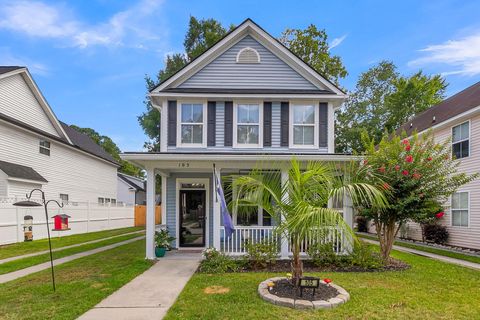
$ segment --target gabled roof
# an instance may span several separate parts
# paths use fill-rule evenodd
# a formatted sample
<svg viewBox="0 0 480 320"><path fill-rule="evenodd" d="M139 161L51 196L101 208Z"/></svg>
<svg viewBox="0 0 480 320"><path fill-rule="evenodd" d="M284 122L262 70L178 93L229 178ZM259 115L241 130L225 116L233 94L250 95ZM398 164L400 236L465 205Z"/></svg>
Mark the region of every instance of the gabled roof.
<svg viewBox="0 0 480 320"><path fill-rule="evenodd" d="M159 93L175 87L182 83L230 47L247 34L253 35L259 40L271 51L275 51L275 54L301 75L314 84L324 93L325 90L320 88L320 86L326 87L330 91L329 94L343 96L346 94L341 89L319 73L296 55L252 20L248 18L199 56L194 59L177 72L165 80L150 91L151 95L155 93Z"/></svg>
<svg viewBox="0 0 480 320"><path fill-rule="evenodd" d="M409 136L414 130L420 132L440 124L450 119L461 115L480 106L480 81L471 86L435 105L419 114L411 120L401 126L397 131L400 133L405 130Z"/></svg>
<svg viewBox="0 0 480 320"><path fill-rule="evenodd" d="M9 178L13 178L25 180L29 180L37 182L44 183L48 182L47 180L31 167L16 164L4 161L0 161L0 170L4 172Z"/></svg>
<svg viewBox="0 0 480 320"><path fill-rule="evenodd" d="M2 74L6 73L20 69L24 68L23 67L17 66L0 66L0 74Z"/></svg>
<svg viewBox="0 0 480 320"><path fill-rule="evenodd" d="M142 179L128 175L121 173L117 173L117 175L119 178L120 179L129 185L129 186L137 191L145 191L145 183Z"/></svg>

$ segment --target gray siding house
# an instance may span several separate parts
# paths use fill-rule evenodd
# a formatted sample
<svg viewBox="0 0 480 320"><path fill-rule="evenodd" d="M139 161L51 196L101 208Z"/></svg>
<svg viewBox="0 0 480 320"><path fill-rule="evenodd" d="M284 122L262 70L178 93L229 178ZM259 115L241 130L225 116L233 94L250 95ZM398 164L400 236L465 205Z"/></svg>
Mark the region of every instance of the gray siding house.
<svg viewBox="0 0 480 320"><path fill-rule="evenodd" d="M301 161L319 160L340 162L350 160L349 155L334 154L334 112L342 103L346 96L344 92L319 74L251 20L247 19L207 51L151 91L149 96L153 106L161 113L161 142L160 151L155 153L127 152L121 157L143 167L147 173L147 258L154 258L154 215L155 175L162 175L162 218L171 234L175 237L174 247L179 249L214 247L229 254L243 254L245 241L259 241L272 239L272 220L259 208L252 208L252 213L248 219L232 214L236 228L231 238L225 238L220 213L220 206L215 192L213 166L224 176L243 175L253 168L276 169L286 175L286 168L293 157ZM341 210L347 222L352 223L352 209L342 203L331 204ZM288 255L289 249L287 244L282 246L282 256Z"/></svg>

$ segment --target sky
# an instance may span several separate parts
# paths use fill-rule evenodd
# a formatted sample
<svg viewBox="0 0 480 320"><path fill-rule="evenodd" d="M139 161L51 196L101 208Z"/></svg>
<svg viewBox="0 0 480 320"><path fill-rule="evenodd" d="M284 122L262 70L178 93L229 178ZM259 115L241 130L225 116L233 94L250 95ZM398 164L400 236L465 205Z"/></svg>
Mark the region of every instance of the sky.
<svg viewBox="0 0 480 320"><path fill-rule="evenodd" d="M310 23L327 30L332 54L340 56L350 75L340 82L343 87L352 90L360 74L384 59L393 61L403 75L410 75L421 69L428 74L443 74L449 84L447 92L449 96L480 80L480 1L410 1L354 1L256 1L130 0L49 1L43 0L0 0L0 65L19 65L28 67L39 87L59 119L67 123L95 129L100 133L111 137L123 151L141 151L146 138L136 118L145 110L145 75L154 76L163 67L165 55L183 51L183 42L190 16L216 19L226 26L237 25L247 18L251 18L276 38L287 28L306 28Z"/></svg>

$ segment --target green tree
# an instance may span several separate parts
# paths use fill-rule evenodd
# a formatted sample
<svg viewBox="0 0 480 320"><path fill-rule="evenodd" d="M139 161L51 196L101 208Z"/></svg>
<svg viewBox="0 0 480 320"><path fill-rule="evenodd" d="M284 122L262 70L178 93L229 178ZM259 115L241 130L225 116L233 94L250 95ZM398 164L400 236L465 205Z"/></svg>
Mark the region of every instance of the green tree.
<svg viewBox="0 0 480 320"><path fill-rule="evenodd" d="M278 225L276 231L290 238L292 257L292 271L294 283L303 275L303 265L300 258L302 242L307 238L312 239L322 239L326 236L330 227L337 228L351 235L350 239L353 241L354 235L337 210L326 207L330 199L341 199L345 196L350 196L354 205L368 205L378 207L385 207L386 201L382 191L378 188L366 182L365 168L359 168L358 163L354 162L342 168L348 178L342 178L338 173L339 167L319 161L313 161L305 164L293 159L288 169L288 178L282 186L280 171L271 171L253 170L250 174L237 177L232 181L232 188L226 191L235 190L231 204L232 208L239 214L247 214L251 211L243 212L243 207L247 210L253 205L260 206L275 219Z"/></svg>
<svg viewBox="0 0 480 320"><path fill-rule="evenodd" d="M305 29L286 29L282 34L279 40L288 48L300 58L329 80L338 85L339 83L339 79L344 78L348 75L348 73L339 56L331 55L328 40L328 36L325 29L318 29L316 25L311 24Z"/></svg>
<svg viewBox="0 0 480 320"><path fill-rule="evenodd" d="M145 78L147 90L149 91L178 71L187 64L205 51L219 40L229 31L214 19L200 19L190 16L189 27L185 37L184 43L185 53L177 53L167 56L165 62L165 67L158 72L155 80L147 75ZM138 118L139 123L150 140L143 146L150 151L159 151L160 113L151 104L148 98L144 102L146 109ZM234 27L231 25L230 30Z"/></svg>
<svg viewBox="0 0 480 320"><path fill-rule="evenodd" d="M380 244L381 253L384 260L388 259L395 239L402 224L409 221L420 222L433 219L450 196L461 186L477 178L479 174L469 175L456 172L460 163L451 157L451 148L449 139L441 143L435 143L432 133L430 132L419 136L415 134L410 139L402 138L395 134L385 134L379 144L365 132L362 137L365 145L365 159L362 167L372 174L381 174L382 187L388 195L389 205L385 208L367 207L359 210L359 214L373 221ZM407 136L404 131L403 136Z"/></svg>
<svg viewBox="0 0 480 320"><path fill-rule="evenodd" d="M395 65L390 61L382 61L360 75L354 91L349 96L343 107L337 112L336 123L336 146L337 152L362 152L364 147L361 137L362 131L366 130L377 144L381 139L385 130L389 132L396 130L404 123L419 113L438 103L443 99L447 85L444 79L439 75L427 76L420 71L409 77L402 76L398 73Z"/></svg>
<svg viewBox="0 0 480 320"><path fill-rule="evenodd" d="M120 165L119 172L138 177L143 178L144 174L142 170L126 160L122 160L119 155L121 151L117 145L113 141L109 136L101 135L93 129L89 128L82 128L75 125L70 125L73 129L86 135L90 137L96 144L100 146L117 161Z"/></svg>

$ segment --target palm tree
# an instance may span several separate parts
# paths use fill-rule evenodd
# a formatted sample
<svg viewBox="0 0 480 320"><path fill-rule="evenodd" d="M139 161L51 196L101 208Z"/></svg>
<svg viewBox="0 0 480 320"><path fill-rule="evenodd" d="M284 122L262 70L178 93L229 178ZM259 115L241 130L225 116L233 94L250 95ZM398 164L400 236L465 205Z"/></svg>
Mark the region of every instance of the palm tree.
<svg viewBox="0 0 480 320"><path fill-rule="evenodd" d="M235 192L232 203L232 208L242 215L242 208L254 205L261 206L277 223L277 231L289 239L292 253L292 278L296 285L303 272L303 266L300 256L302 243L307 237L320 240L327 228L335 228L344 232L353 244L355 238L353 232L338 211L327 206L330 199L341 199L345 196L350 197L354 206L368 206L385 207L386 199L381 188L376 186L381 185L377 178L353 161L343 166L317 161L305 163L293 159L287 168L287 174L282 178L280 171L255 169L247 175L236 177L232 182L232 188ZM378 181L373 183L367 181Z"/></svg>

